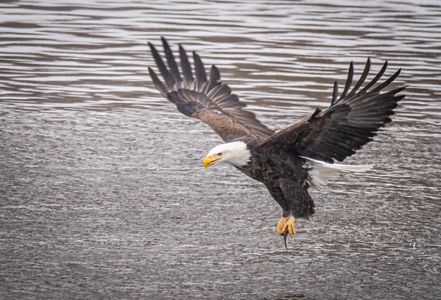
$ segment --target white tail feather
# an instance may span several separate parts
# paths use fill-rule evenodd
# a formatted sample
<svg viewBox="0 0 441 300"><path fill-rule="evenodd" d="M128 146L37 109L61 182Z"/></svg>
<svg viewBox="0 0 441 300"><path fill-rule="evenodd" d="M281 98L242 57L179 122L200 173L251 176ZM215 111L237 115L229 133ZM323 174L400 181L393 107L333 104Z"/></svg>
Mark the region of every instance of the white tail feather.
<svg viewBox="0 0 441 300"><path fill-rule="evenodd" d="M318 160L313 159L306 157L301 157L306 160L304 167L308 169L308 173L311 179L311 184L318 187L323 186L327 184L330 178L344 172L365 172L370 170L374 167L371 165L346 165L342 164L328 163Z"/></svg>

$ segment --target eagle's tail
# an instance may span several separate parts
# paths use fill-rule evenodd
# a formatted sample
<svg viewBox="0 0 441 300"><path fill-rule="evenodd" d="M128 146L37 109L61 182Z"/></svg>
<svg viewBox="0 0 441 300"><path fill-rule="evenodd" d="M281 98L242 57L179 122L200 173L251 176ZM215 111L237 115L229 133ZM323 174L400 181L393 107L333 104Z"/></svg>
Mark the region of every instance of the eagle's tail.
<svg viewBox="0 0 441 300"><path fill-rule="evenodd" d="M328 163L321 161L302 156L302 158L306 160L304 168L308 169L308 173L310 178L310 183L314 186L318 187L326 185L331 177L335 176L341 173L352 172L365 172L371 170L373 167L373 165L346 165L342 164Z"/></svg>

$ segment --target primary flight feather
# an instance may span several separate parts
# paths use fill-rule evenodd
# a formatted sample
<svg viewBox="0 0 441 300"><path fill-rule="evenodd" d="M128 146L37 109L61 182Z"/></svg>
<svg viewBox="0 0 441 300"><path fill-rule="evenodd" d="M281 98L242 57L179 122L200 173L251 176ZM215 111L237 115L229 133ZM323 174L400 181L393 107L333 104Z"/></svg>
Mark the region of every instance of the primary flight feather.
<svg viewBox="0 0 441 300"><path fill-rule="evenodd" d="M326 184L328 178L342 172L354 172L368 170L369 166L351 166L334 163L334 161L342 161L372 139L380 128L390 121L398 102L403 99L405 95L398 95L405 87L401 87L386 92L382 91L399 76L400 69L383 82L378 83L386 70L387 61L373 79L365 83L370 70L370 59L367 60L363 73L352 89L353 73L353 64L351 63L343 92L339 95L337 82L335 82L330 106L325 109L316 109L312 114L301 119L285 129L275 132L257 120L254 114L244 109L245 105L220 78L220 73L215 65L211 65L208 73L198 53L192 52L193 65L183 47L179 44L179 66L166 39L161 37L166 63L153 45L148 43L158 70L163 79L161 81L152 68L147 68L154 84L164 97L174 103L179 111L185 115L199 119L210 126L226 143L214 147L204 159L204 166L208 167L218 163L229 163L250 177L265 184L271 195L282 208L282 216L277 225L276 231L286 239L287 235L295 236L295 218L307 218L314 213L314 203L308 192L308 188L312 185Z"/></svg>

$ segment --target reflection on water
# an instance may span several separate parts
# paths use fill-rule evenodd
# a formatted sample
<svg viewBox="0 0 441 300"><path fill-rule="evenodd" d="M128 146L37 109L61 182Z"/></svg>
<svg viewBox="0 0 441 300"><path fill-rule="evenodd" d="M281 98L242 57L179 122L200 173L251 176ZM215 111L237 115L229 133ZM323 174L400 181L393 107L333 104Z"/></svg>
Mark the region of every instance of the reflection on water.
<svg viewBox="0 0 441 300"><path fill-rule="evenodd" d="M357 3L341 0L337 6L324 1L231 2L227 1L98 2L82 1L9 1L0 3L0 199L0 298L163 298L311 299L440 298L440 193L441 39L441 10L438 1ZM205 171L201 166L201 156L220 140L207 126L182 116L158 94L147 76L146 67L154 62L147 52L147 40L158 44L162 34L173 44L182 43L200 52L207 64L217 63L225 80L269 127L282 128L304 114L329 103L333 79L344 80L349 61L354 61L357 75L361 73L365 59L370 56L377 70L386 58L390 63L390 74L399 67L404 68L398 83L408 85L406 100L401 104L392 124L372 143L348 162L376 164L369 174L337 178L328 189L312 192L319 210L312 220L299 223L299 234L287 252L273 230L280 211L263 187L227 166Z"/></svg>

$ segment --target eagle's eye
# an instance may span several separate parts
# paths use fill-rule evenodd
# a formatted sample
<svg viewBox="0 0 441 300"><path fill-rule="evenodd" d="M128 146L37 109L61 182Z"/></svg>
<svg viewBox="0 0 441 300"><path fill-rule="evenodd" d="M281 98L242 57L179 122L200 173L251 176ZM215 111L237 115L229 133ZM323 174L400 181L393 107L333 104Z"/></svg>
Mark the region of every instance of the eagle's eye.
<svg viewBox="0 0 441 300"><path fill-rule="evenodd" d="M217 152L217 156L222 156L222 153L220 151L218 154Z"/></svg>

